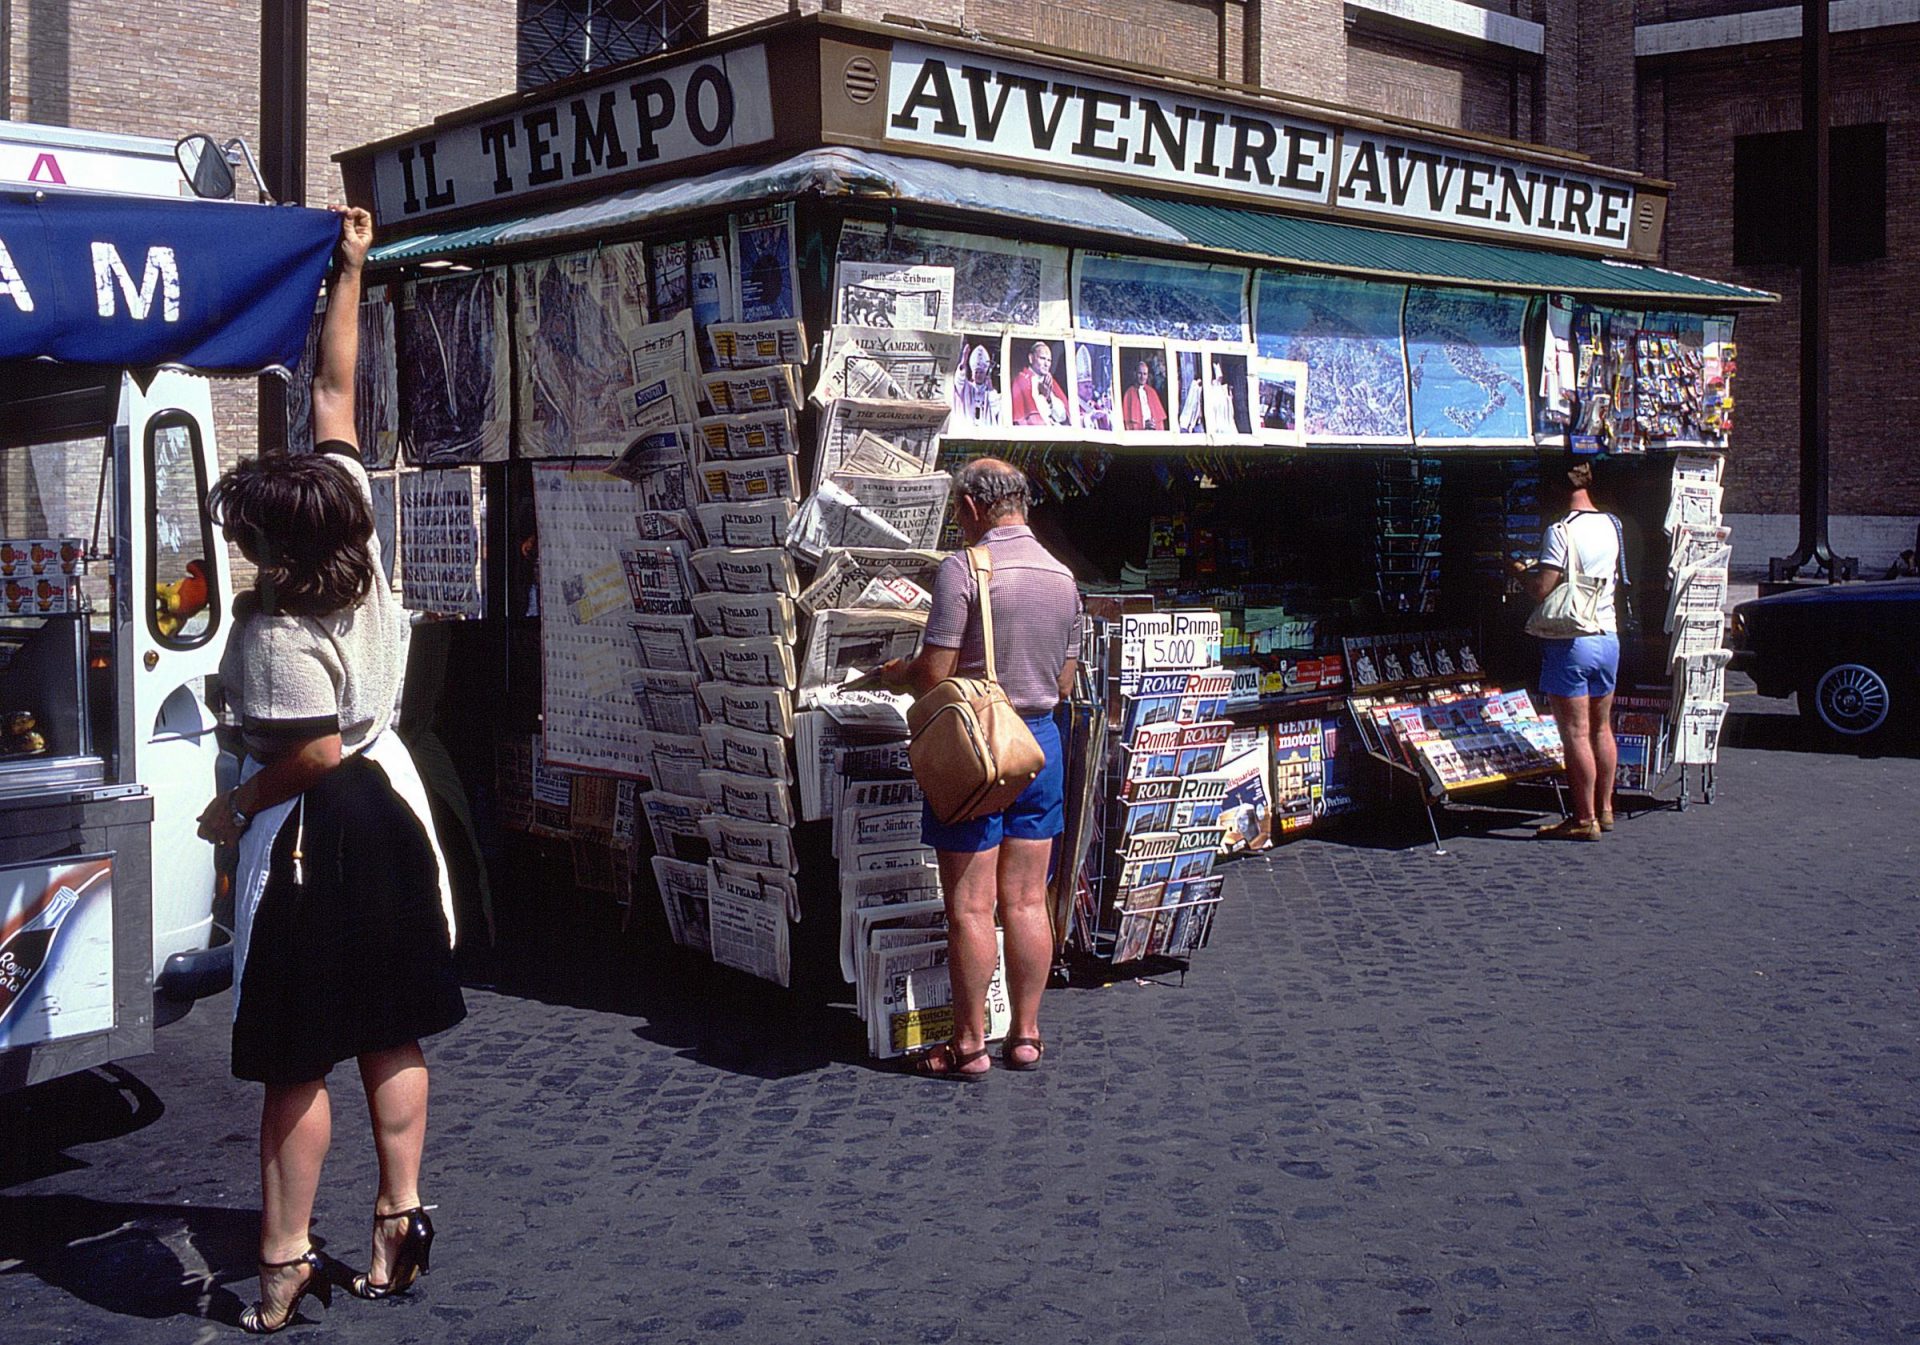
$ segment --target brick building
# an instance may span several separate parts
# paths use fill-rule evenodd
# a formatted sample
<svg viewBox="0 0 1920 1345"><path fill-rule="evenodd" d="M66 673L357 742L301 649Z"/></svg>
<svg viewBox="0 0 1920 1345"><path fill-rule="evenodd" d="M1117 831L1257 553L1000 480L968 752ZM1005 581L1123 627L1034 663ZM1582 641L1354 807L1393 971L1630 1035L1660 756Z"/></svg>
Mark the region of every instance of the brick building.
<svg viewBox="0 0 1920 1345"><path fill-rule="evenodd" d="M1296 0L924 0L911 18L1104 57L1568 149L1675 181L1666 247L1671 266L1781 292L1785 303L1742 320L1739 428L1728 498L1742 567L1792 549L1797 494L1797 274L1782 230L1778 168L1791 160L1791 138L1763 140L1798 128L1798 10L1705 0ZM1848 139L1836 158L1835 218L1848 220L1849 251L1833 266L1833 531L1837 546L1873 572L1911 541L1920 507L1920 464L1903 433L1920 411L1920 386L1881 374L1920 342L1920 221L1895 207L1920 192L1920 0L1833 0L1833 122ZM685 0L310 0L309 200L325 200L339 190L330 155L519 87L751 22L819 5L819 0ZM9 118L165 135L191 129L257 134L258 20L217 0L150 6L135 0L75 0L57 5L1 0L0 106ZM866 19L896 15L896 0L835 0L827 6Z"/></svg>

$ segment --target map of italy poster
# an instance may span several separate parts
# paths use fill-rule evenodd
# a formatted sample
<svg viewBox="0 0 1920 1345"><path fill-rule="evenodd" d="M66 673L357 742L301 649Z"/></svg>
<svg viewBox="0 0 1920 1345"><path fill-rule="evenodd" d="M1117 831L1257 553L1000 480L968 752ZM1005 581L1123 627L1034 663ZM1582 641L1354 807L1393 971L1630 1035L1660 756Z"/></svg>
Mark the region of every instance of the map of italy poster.
<svg viewBox="0 0 1920 1345"><path fill-rule="evenodd" d="M1404 319L1414 436L1423 445L1509 445L1530 443L1525 339L1526 297L1468 290L1413 287L1408 293Z"/></svg>
<svg viewBox="0 0 1920 1345"><path fill-rule="evenodd" d="M1335 443L1407 443L1411 435L1401 320L1406 287L1326 276L1263 270L1256 274L1254 318L1260 356L1304 362L1308 370L1304 431L1309 441Z"/></svg>

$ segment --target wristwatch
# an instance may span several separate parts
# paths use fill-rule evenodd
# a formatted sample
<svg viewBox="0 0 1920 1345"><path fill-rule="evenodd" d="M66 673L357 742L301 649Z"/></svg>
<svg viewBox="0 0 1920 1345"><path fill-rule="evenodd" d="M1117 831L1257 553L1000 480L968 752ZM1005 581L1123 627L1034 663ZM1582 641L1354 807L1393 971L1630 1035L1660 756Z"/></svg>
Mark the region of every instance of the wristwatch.
<svg viewBox="0 0 1920 1345"><path fill-rule="evenodd" d="M251 821L251 815L237 805L231 805L230 821L236 833L243 833L249 828Z"/></svg>

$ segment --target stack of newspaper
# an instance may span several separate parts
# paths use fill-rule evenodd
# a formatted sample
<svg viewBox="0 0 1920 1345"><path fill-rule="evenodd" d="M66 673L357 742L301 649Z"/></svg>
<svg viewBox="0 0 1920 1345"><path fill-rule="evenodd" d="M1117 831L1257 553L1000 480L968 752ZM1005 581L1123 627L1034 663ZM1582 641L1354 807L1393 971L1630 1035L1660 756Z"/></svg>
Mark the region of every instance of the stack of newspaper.
<svg viewBox="0 0 1920 1345"><path fill-rule="evenodd" d="M1725 611L1731 555L1730 533L1721 516L1723 455L1710 452L1688 452L1675 455L1672 489L1665 527L1670 543L1670 596L1664 629L1670 634L1672 760L1681 765L1716 762L1719 739L1727 708L1723 674L1732 654L1724 647Z"/></svg>
<svg viewBox="0 0 1920 1345"><path fill-rule="evenodd" d="M640 801L654 844L653 871L672 936L723 963L784 985L791 981L789 924L798 914L791 765L798 577L782 542L799 496L792 425L800 403L794 357L804 345L797 323L713 324L705 328L705 360L690 311L642 330L633 352L632 441L607 468L640 488L635 538L619 555L634 607L629 622L640 665L630 688L644 725L637 747L649 786Z"/></svg>

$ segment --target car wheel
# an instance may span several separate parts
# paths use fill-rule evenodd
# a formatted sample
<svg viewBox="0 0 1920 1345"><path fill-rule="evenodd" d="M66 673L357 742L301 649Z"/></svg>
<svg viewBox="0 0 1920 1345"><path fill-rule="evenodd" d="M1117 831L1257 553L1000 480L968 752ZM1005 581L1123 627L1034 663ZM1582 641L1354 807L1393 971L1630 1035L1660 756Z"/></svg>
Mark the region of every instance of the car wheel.
<svg viewBox="0 0 1920 1345"><path fill-rule="evenodd" d="M1803 712L1810 712L1825 730L1847 741L1861 741L1876 735L1888 725L1895 711L1893 688L1884 674L1864 663L1847 662L1834 665L1818 676L1803 694Z"/></svg>

